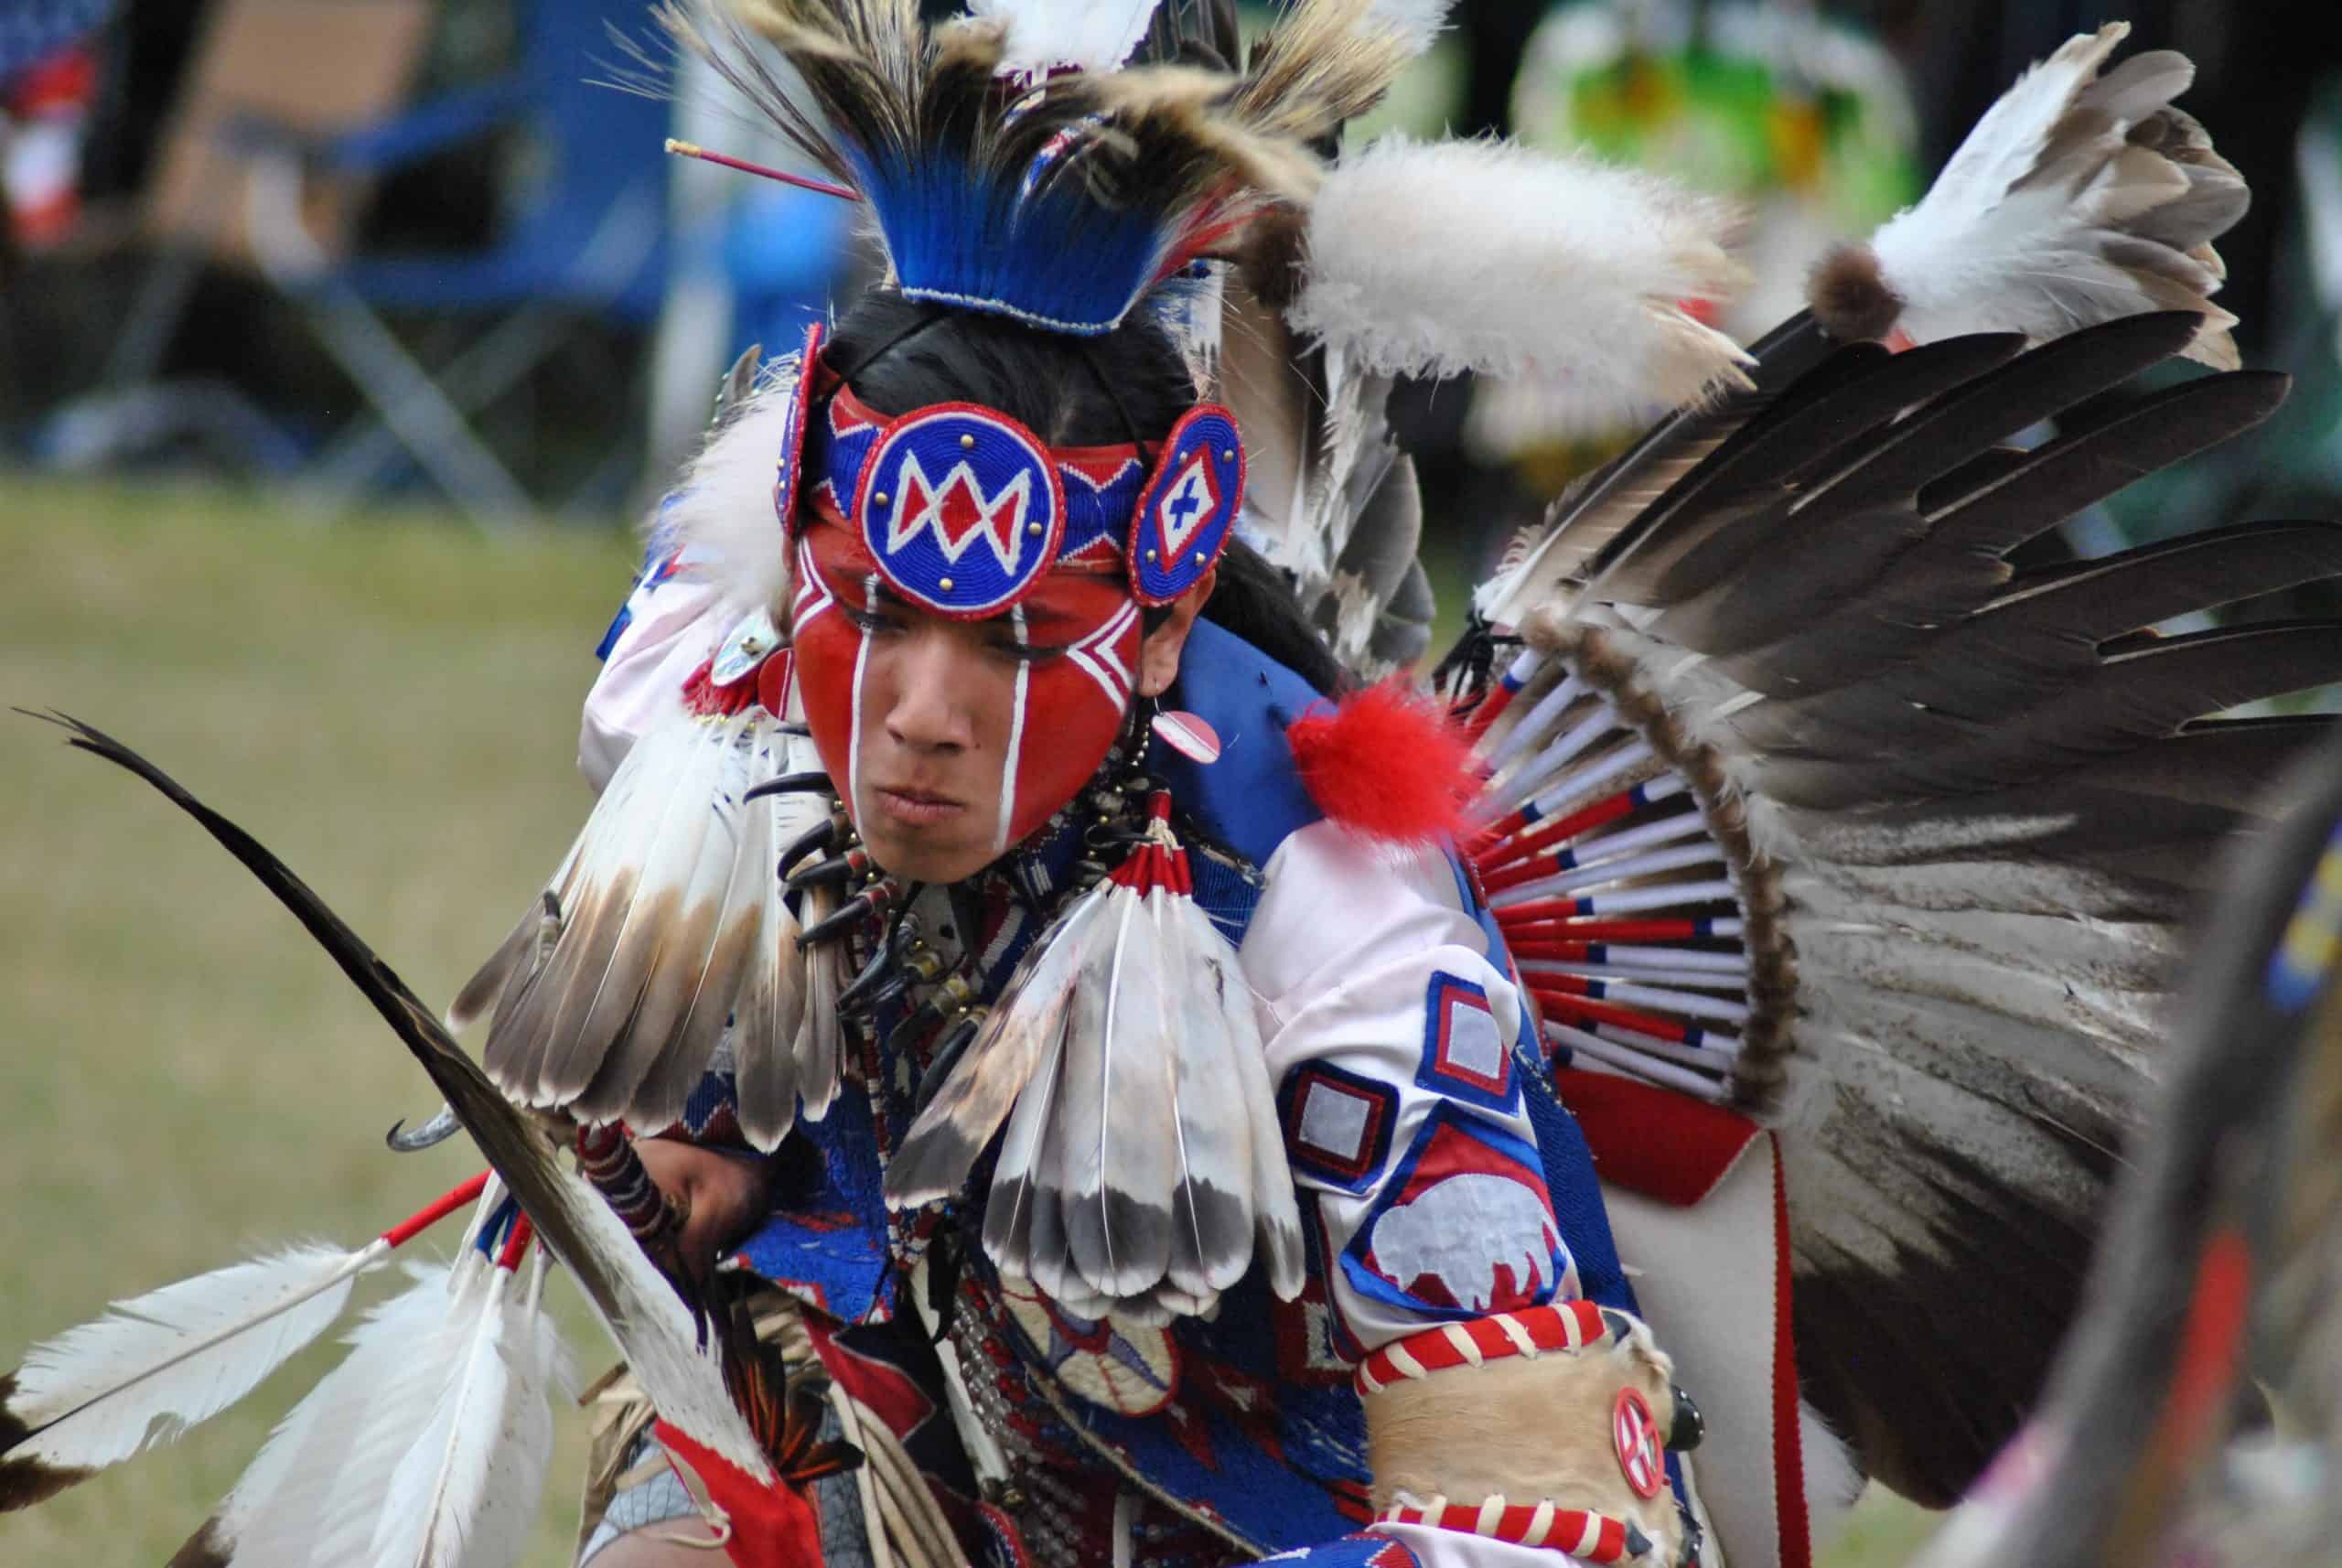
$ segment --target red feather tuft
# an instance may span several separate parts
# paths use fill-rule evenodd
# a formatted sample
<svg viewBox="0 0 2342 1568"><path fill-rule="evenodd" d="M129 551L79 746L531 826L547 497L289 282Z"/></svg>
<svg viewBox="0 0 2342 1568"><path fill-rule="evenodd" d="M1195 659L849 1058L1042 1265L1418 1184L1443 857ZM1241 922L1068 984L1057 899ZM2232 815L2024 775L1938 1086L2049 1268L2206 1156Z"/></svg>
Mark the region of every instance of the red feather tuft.
<svg viewBox="0 0 2342 1568"><path fill-rule="evenodd" d="M1447 715L1402 677L1394 677L1331 705L1320 703L1288 725L1285 732L1304 788L1328 819L1361 835L1396 843L1429 843L1457 833L1464 825L1466 804L1476 789L1471 746Z"/></svg>

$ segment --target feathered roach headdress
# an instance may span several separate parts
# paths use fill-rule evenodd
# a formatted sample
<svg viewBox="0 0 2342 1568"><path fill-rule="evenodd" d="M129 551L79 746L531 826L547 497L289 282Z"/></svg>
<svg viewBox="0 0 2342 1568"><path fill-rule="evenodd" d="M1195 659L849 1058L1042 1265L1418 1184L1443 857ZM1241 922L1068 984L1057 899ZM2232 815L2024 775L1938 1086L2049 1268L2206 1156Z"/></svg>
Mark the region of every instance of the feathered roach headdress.
<svg viewBox="0 0 2342 1568"><path fill-rule="evenodd" d="M1305 70L1290 63L1291 48L1266 63L1284 69L1242 81L1198 69L1144 69L1101 77L1077 70L1051 76L1032 62L1051 50L1029 17L1011 17L1008 7L926 28L910 0L755 0L728 13L670 4L658 14L681 44L703 54L805 154L864 199L896 285L908 299L1008 317L1049 331L1088 336L1112 331L1158 285L1199 258L1238 256L1262 212L1277 202L1307 199L1317 169L1305 145L1377 97L1409 55L1400 33L1370 25L1364 5L1341 48L1310 50ZM757 60L751 37L777 47L803 81L801 93L784 86ZM1063 52L1087 52L1090 44L1075 37Z"/></svg>

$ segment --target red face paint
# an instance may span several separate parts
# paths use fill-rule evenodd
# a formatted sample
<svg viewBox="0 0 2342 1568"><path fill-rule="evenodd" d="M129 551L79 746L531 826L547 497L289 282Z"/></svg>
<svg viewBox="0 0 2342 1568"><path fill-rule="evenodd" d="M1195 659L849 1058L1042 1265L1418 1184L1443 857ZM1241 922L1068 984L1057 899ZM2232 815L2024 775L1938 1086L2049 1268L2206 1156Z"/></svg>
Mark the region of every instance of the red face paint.
<svg viewBox="0 0 2342 1568"><path fill-rule="evenodd" d="M1011 611L981 621L950 620L917 609L886 592L876 563L855 533L824 514L808 528L800 544L792 639L806 718L816 746L875 858L890 871L925 880L958 880L1031 834L1088 783L1120 732L1133 695L1141 634L1140 613L1121 576L1073 570L1050 571Z"/></svg>

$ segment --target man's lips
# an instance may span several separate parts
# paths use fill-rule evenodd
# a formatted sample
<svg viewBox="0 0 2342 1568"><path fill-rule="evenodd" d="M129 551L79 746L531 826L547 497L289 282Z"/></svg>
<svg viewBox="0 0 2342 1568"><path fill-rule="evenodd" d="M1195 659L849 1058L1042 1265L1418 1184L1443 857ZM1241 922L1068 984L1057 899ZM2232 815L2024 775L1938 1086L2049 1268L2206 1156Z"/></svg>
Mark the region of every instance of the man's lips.
<svg viewBox="0 0 2342 1568"><path fill-rule="evenodd" d="M967 810L964 803L949 796L911 786L874 785L872 789L879 810L886 815L904 823L913 825L931 825L947 821Z"/></svg>

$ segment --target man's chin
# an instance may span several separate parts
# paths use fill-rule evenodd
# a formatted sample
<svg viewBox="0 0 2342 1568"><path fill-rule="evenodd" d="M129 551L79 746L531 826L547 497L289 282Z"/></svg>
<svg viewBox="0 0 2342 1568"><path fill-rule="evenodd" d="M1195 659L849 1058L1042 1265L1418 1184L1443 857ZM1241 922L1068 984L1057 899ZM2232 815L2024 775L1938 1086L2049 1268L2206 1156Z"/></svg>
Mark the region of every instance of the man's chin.
<svg viewBox="0 0 2342 1568"><path fill-rule="evenodd" d="M943 842L889 827L882 827L876 832L864 831L864 844L873 862L882 870L901 880L934 884L948 884L964 880L981 871L997 856L988 843Z"/></svg>

